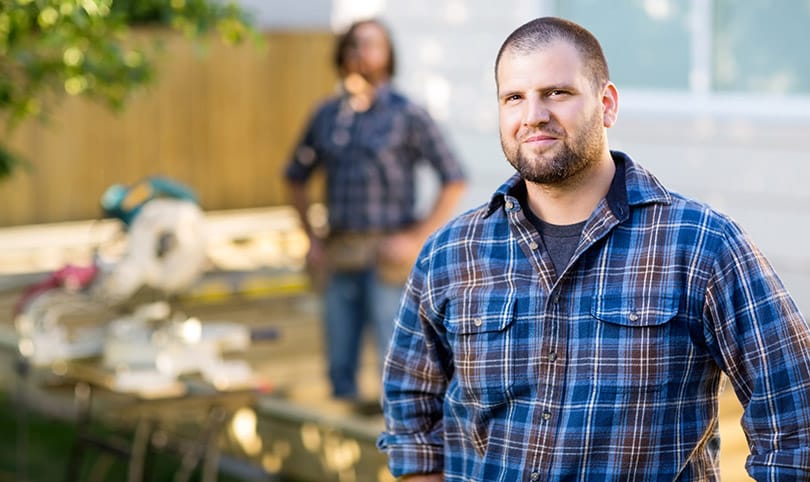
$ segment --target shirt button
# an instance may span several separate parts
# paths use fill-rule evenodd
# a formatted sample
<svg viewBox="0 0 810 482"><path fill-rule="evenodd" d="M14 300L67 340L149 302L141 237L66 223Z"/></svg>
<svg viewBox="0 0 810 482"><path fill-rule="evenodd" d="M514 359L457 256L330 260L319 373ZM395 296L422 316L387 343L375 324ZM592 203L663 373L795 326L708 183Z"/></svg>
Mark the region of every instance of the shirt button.
<svg viewBox="0 0 810 482"><path fill-rule="evenodd" d="M530 480L533 482L535 482L539 480L540 478L540 476L538 472L532 472L530 476Z"/></svg>
<svg viewBox="0 0 810 482"><path fill-rule="evenodd" d="M510 201L506 201L505 206L507 210L511 210L514 206L514 204Z"/></svg>
<svg viewBox="0 0 810 482"><path fill-rule="evenodd" d="M551 415L550 411L547 410L542 413L542 418L544 421L548 421L551 417Z"/></svg>
<svg viewBox="0 0 810 482"><path fill-rule="evenodd" d="M483 320L479 317L476 317L473 321L474 325L479 327L483 324Z"/></svg>
<svg viewBox="0 0 810 482"><path fill-rule="evenodd" d="M548 354L548 360L551 362L555 362L557 359L558 358L556 352L552 351Z"/></svg>
<svg viewBox="0 0 810 482"><path fill-rule="evenodd" d="M628 317L630 321L636 322L639 318L639 316L637 313L633 312L631 312Z"/></svg>
<svg viewBox="0 0 810 482"><path fill-rule="evenodd" d="M530 249L534 250L538 249L539 245L536 242L532 241L528 245Z"/></svg>

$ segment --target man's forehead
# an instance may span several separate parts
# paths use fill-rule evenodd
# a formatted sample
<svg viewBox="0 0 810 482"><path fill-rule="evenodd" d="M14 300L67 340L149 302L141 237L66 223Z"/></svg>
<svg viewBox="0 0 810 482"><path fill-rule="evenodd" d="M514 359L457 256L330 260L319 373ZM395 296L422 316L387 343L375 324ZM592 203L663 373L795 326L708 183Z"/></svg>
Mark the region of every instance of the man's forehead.
<svg viewBox="0 0 810 482"><path fill-rule="evenodd" d="M524 57L541 56L566 56L580 59L581 55L575 44L564 39L552 39L547 41L527 42L514 43L506 47L502 54L500 62L503 63L504 59L512 59Z"/></svg>
<svg viewBox="0 0 810 482"><path fill-rule="evenodd" d="M499 82L507 80L503 76L523 75L527 74L539 76L566 77L582 72L583 67L581 55L573 44L563 41L553 41L541 45L525 46L517 46L504 51L499 62L497 74Z"/></svg>
<svg viewBox="0 0 810 482"><path fill-rule="evenodd" d="M382 27L374 23L365 23L357 27L353 33L353 37L357 38L364 37L362 38L375 37L384 37L386 36L385 32Z"/></svg>

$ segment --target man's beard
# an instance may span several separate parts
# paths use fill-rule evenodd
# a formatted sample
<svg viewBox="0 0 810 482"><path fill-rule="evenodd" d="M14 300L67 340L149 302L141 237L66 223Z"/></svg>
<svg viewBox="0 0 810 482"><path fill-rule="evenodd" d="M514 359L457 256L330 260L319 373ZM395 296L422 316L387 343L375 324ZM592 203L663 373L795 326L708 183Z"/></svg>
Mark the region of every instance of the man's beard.
<svg viewBox="0 0 810 482"><path fill-rule="evenodd" d="M574 181L591 166L597 163L601 155L603 143L601 112L597 111L589 123L589 127L576 138L561 137L556 153L548 152L529 158L521 149L521 144L518 140L515 150L508 148L501 136L501 142L504 153L510 163L518 172L525 181L545 185L564 185ZM556 136L564 134L564 129L548 124L537 129ZM546 158L546 154L553 157Z"/></svg>

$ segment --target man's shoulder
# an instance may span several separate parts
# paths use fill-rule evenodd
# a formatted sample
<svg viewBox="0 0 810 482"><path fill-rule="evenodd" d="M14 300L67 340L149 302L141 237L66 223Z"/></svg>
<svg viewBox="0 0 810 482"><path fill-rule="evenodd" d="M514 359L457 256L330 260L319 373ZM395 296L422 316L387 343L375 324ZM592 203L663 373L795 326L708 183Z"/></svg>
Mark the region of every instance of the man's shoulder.
<svg viewBox="0 0 810 482"><path fill-rule="evenodd" d="M459 259L465 258L460 254L467 249L471 244L481 240L491 228L487 224L497 222L488 215L488 204L483 204L458 215L433 232L425 242L417 261L417 265L427 272L437 267L445 266L449 263L457 263ZM452 276L452 270L439 277L447 281L446 276Z"/></svg>
<svg viewBox="0 0 810 482"><path fill-rule="evenodd" d="M742 231L741 226L728 214L706 202L677 192L670 191L672 202L669 209L673 210L674 217L677 217L681 224L694 226L707 231L716 233L724 236L734 233L738 233Z"/></svg>
<svg viewBox="0 0 810 482"><path fill-rule="evenodd" d="M331 95L326 97L319 100L314 110L316 116L328 112L338 109L342 98L340 95Z"/></svg>
<svg viewBox="0 0 810 482"><path fill-rule="evenodd" d="M428 110L421 104L398 90L391 89L386 92L388 106L399 111L403 112L408 115L414 117L430 117Z"/></svg>
<svg viewBox="0 0 810 482"><path fill-rule="evenodd" d="M446 223L434 232L432 237L437 243L456 242L464 238L471 238L472 233L479 233L485 230L486 226L499 222L501 220L496 216L490 216L490 203L485 203L461 213Z"/></svg>
<svg viewBox="0 0 810 482"><path fill-rule="evenodd" d="M705 226L712 226L721 229L728 225L734 225L734 221L730 217L703 200L667 188L649 171L640 164L631 160L624 153L617 153L624 156L628 169L626 175L627 183L628 201L638 208L657 206L656 209L663 209L668 215L671 220L675 219L684 224L699 224Z"/></svg>
<svg viewBox="0 0 810 482"><path fill-rule="evenodd" d="M667 232L667 236L677 243L685 242L691 246L697 239L701 240L699 244L701 251L717 256L731 245L741 242L746 244L750 242L742 226L729 215L721 211L704 201L672 190L667 190L667 202L659 202L643 203L636 205L634 209L639 210L640 216L635 217L636 222L643 223L657 231Z"/></svg>
<svg viewBox="0 0 810 482"><path fill-rule="evenodd" d="M487 237L497 226L508 226L508 221L504 214L503 207L506 202L505 194L524 182L516 173L508 178L482 203L454 217L441 228L434 233L442 239L453 241L453 238L475 236L479 238Z"/></svg>
<svg viewBox="0 0 810 482"><path fill-rule="evenodd" d="M392 88L388 88L385 93L389 102L398 105L416 105L416 103L410 99L407 95L400 91L396 89Z"/></svg>

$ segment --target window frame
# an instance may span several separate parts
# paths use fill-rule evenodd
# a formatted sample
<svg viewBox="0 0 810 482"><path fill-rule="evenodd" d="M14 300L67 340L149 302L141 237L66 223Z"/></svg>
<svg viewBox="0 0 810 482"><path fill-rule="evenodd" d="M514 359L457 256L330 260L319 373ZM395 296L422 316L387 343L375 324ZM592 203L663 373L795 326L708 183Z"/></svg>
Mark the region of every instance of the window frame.
<svg viewBox="0 0 810 482"><path fill-rule="evenodd" d="M776 94L749 92L725 92L714 90L714 41L715 33L714 22L715 0L689 0L689 55L688 90L677 89L626 87L619 85L622 110L634 113L653 113L660 114L729 117L736 117L810 120L810 94ZM558 15L559 0L540 0L541 10Z"/></svg>

